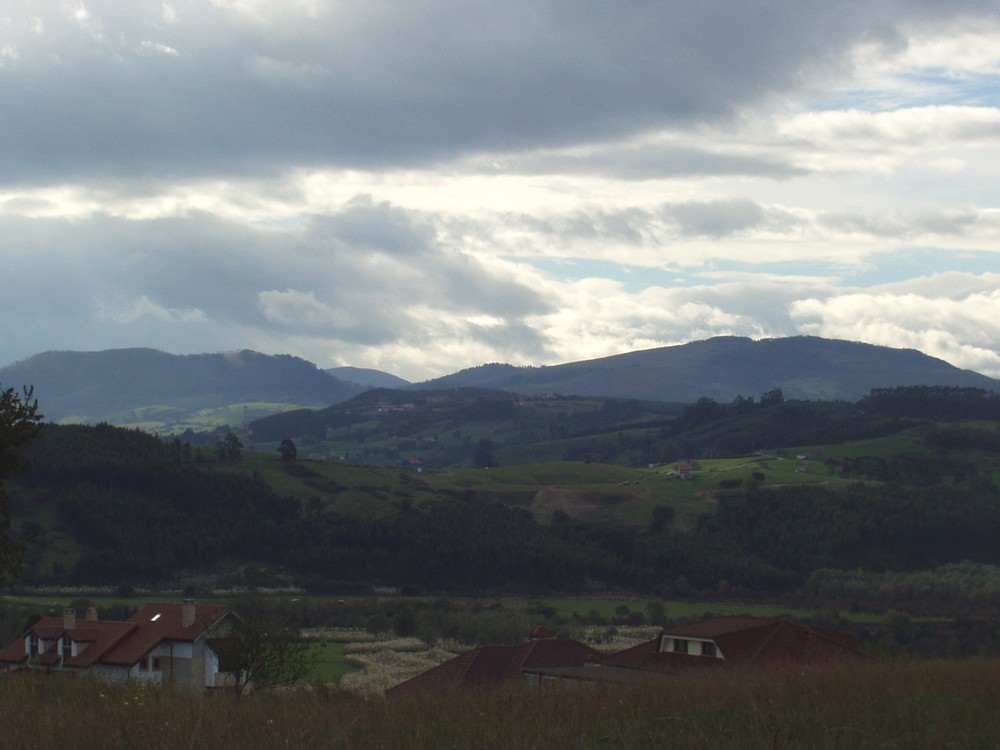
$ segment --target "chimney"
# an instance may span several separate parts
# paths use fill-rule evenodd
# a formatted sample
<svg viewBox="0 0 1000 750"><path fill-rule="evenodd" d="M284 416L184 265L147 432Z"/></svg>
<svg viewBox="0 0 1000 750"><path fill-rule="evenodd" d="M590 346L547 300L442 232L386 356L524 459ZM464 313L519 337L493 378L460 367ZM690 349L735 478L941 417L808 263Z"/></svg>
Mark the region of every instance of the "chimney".
<svg viewBox="0 0 1000 750"><path fill-rule="evenodd" d="M97 609L96 607L89 607L86 612L86 620L91 621L96 621L99 619Z"/></svg>
<svg viewBox="0 0 1000 750"><path fill-rule="evenodd" d="M195 621L195 605L192 599L187 599L183 601L182 610L182 627L185 628L191 627Z"/></svg>
<svg viewBox="0 0 1000 750"><path fill-rule="evenodd" d="M63 622L63 626L65 630L75 629L76 625L76 613L74 609L70 608L64 609Z"/></svg>

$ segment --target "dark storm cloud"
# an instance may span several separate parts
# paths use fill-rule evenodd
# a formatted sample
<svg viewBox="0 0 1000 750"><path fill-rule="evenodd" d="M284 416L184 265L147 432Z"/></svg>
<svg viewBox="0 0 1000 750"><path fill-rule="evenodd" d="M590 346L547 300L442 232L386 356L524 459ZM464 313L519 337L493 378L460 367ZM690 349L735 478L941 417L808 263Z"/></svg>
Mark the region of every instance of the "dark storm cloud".
<svg viewBox="0 0 1000 750"><path fill-rule="evenodd" d="M7 42L0 72L0 180L28 184L74 181L98 175L117 177L266 173L292 166L331 165L383 167L434 162L470 152L555 146L633 134L670 123L725 117L743 105L802 84L812 73L842 66L848 46L860 40L896 41L895 25L908 19L997 10L997 2L911 2L880 0L803 3L799 0L736 3L726 0L609 3L583 0L515 0L507 3L373 2L344 4L155 2L109 0L43 4L12 0L2 19Z"/></svg>

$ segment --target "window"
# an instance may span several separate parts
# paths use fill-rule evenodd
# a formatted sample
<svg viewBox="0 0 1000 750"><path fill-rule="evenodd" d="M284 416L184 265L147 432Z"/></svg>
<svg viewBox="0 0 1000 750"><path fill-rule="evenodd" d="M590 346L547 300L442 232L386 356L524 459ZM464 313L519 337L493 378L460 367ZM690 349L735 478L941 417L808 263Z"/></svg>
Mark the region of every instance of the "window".
<svg viewBox="0 0 1000 750"><path fill-rule="evenodd" d="M702 649L701 653L705 656L715 657L717 654L717 650L716 645L712 642L702 642Z"/></svg>
<svg viewBox="0 0 1000 750"><path fill-rule="evenodd" d="M154 656L150 658L151 669L155 671L162 671L162 657Z"/></svg>
<svg viewBox="0 0 1000 750"><path fill-rule="evenodd" d="M688 641L684 639L673 638L673 651L677 653L688 653Z"/></svg>

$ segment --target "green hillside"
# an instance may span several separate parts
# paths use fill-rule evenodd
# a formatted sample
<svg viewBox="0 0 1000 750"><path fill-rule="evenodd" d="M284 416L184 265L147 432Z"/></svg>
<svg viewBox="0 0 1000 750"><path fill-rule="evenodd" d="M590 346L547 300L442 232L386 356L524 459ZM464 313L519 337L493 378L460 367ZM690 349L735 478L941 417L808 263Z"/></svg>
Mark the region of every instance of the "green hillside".
<svg viewBox="0 0 1000 750"><path fill-rule="evenodd" d="M14 525L38 539L30 548L22 583L173 586L201 588L295 584L317 592L365 591L374 586L396 586L410 591L591 593L610 590L662 596L690 596L706 591L746 597L819 591L858 592L846 573L906 575L960 564L1000 566L1000 492L1000 414L994 394L959 389L901 390L877 393L853 406L777 402L752 405L689 404L670 424L670 441L709 441L715 450L639 466L567 460L447 467L375 467L304 459L284 460L277 450L241 451L227 439L218 447L195 447L112 426L49 426L29 451L30 471L12 485ZM720 456L725 436L766 433L784 424L787 442L739 455ZM826 414L833 435L891 433L855 440L799 442L801 436L819 437L817 416ZM900 591L914 584L870 579L866 590ZM563 416L584 421L608 406L563 410ZM856 414L841 424L836 414ZM587 403L569 400L559 408Z"/></svg>

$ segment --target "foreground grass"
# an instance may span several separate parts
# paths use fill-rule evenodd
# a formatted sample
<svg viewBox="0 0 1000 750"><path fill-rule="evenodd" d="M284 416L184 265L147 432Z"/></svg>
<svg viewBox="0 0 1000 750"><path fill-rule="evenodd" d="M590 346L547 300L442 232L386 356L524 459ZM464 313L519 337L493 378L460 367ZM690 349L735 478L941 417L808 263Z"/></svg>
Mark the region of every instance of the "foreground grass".
<svg viewBox="0 0 1000 750"><path fill-rule="evenodd" d="M107 685L87 679L65 679L52 675L0 675L0 710L4 715L3 748L13 750L71 746L80 750L92 748L355 748L556 748L995 748L1000 740L1000 660L956 662L885 662L818 670L715 671L711 674L683 674L640 688L514 690L488 693L468 690L432 699L407 701L363 700L339 691L301 691L255 695L239 700L228 694L190 694L167 689Z"/></svg>

